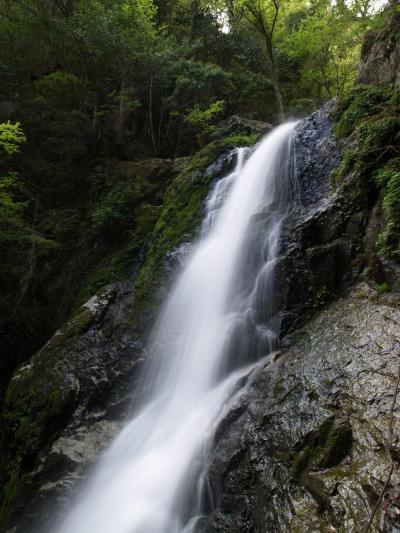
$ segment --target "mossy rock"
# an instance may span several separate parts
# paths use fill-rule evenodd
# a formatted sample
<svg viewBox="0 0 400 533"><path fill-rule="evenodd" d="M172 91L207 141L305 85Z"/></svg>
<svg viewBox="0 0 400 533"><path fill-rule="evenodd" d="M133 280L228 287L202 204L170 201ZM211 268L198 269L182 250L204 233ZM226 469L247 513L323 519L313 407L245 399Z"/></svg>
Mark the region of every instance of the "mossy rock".
<svg viewBox="0 0 400 533"><path fill-rule="evenodd" d="M387 107L393 107L392 99L394 91L391 86L383 86L357 85L339 104L337 114L339 119L334 128L335 134L338 139L348 137L361 122L368 117L370 117L382 112Z"/></svg>
<svg viewBox="0 0 400 533"><path fill-rule="evenodd" d="M176 165L171 160L153 159L139 162L119 162L113 170L113 176L117 181L107 194L100 199L91 213L91 230L99 244L94 247L91 264L72 305L72 312L76 311L84 302L103 287L109 284L121 281L128 278L134 268L138 264L141 251L148 237L152 232L160 214L163 197L167 185L178 172L177 168L184 168L184 162L180 160Z"/></svg>
<svg viewBox="0 0 400 533"><path fill-rule="evenodd" d="M88 301L75 314L46 344L29 362L17 369L7 389L3 409L1 453L0 458L2 492L1 496L2 508L0 515L0 524L6 524L10 513L15 511L15 502L21 501L20 490L26 486L25 475L35 467L39 453L49 447L61 429L65 426L79 401L80 387L80 371L85 372L85 366L80 367L80 355L75 346L75 342L96 320L100 320L115 296L115 290L110 287Z"/></svg>
<svg viewBox="0 0 400 533"><path fill-rule="evenodd" d="M356 182L355 178L349 181L348 177L355 174L359 182L363 182L367 190L369 203L380 201L384 208L384 228L377 240L376 247L379 254L400 261L400 180L398 148L400 141L400 127L399 90L390 85L384 86L357 86L339 106L338 115L338 122L335 127L337 137L345 137L351 135L348 140L350 147L345 150L339 168L331 174L336 188L341 188L347 181Z"/></svg>
<svg viewBox="0 0 400 533"><path fill-rule="evenodd" d="M307 435L301 445L299 450L292 458L291 467L291 471L293 479L301 484L311 471L320 469L331 468L338 465L347 457L351 450L353 441L352 427L347 423L336 424L334 418L329 418L321 425L319 429Z"/></svg>
<svg viewBox="0 0 400 533"><path fill-rule="evenodd" d="M141 249L145 242L144 233L148 231L149 225L154 226L156 216L160 209L155 208L146 220L146 215L143 215L141 210L137 217L144 217L138 223L138 229L127 236L129 242L124 244L119 244L115 248L103 253L99 258L95 265L81 282L80 287L71 310L71 316L73 317L83 304L88 301L93 294L99 294L103 288L111 284L117 283L127 279L132 271L134 266L138 261Z"/></svg>
<svg viewBox="0 0 400 533"><path fill-rule="evenodd" d="M321 459L318 466L322 468L329 468L337 465L341 463L351 451L353 440L353 435L351 426L346 423L333 428L329 433L325 444L324 445Z"/></svg>
<svg viewBox="0 0 400 533"><path fill-rule="evenodd" d="M173 169L173 160L167 159L154 158L141 161L119 161L113 162L110 170L118 177L120 177L128 181L134 180L143 181L147 181L151 183L159 182L170 177Z"/></svg>
<svg viewBox="0 0 400 533"><path fill-rule="evenodd" d="M207 167L221 155L230 151L232 146L224 140L216 140L201 149L190 161L167 189L159 216L152 232L149 237L149 243L145 259L137 275L135 286L135 309L133 319L135 320L142 310L149 311L159 302L158 290L164 269L164 259L167 253L186 240L192 240L194 235L200 224L203 204L211 182L215 176L211 173L206 171Z"/></svg>

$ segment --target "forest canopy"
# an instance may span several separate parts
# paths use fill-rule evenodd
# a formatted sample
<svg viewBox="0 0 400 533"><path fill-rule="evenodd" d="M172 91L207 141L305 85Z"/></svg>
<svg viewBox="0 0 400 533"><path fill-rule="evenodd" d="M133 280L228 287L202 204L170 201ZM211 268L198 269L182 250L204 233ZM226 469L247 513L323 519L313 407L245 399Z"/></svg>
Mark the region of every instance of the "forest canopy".
<svg viewBox="0 0 400 533"><path fill-rule="evenodd" d="M79 150L92 149L100 144L110 152L128 136L142 142L156 152L169 154L181 140L178 133L195 106L205 111L216 101L224 101L224 114L237 113L272 121L280 114L305 113L327 99L346 92L354 80L357 68L361 36L374 22L377 3L372 0L157 0L0 0L0 35L1 119L27 117L29 124L45 115L53 124L66 121L71 130L79 125L81 137L73 147L69 141L64 148L72 157ZM191 146L184 143L178 150L187 151Z"/></svg>

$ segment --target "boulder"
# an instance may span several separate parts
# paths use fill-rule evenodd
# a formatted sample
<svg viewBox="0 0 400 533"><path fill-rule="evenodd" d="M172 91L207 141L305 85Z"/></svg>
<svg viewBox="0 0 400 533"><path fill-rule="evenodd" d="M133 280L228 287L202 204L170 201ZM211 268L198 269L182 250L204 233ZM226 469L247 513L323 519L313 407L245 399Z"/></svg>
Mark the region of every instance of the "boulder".
<svg viewBox="0 0 400 533"><path fill-rule="evenodd" d="M239 115L233 115L218 124L216 129L211 136L214 138L222 138L240 134L245 135L255 135L259 136L269 131L272 127L270 124L259 121L238 116Z"/></svg>

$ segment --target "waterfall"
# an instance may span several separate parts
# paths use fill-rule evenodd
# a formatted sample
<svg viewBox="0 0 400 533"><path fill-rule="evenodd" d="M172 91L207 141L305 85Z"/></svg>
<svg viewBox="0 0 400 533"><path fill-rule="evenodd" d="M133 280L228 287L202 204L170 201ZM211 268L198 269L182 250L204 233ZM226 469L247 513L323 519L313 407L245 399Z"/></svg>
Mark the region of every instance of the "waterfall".
<svg viewBox="0 0 400 533"><path fill-rule="evenodd" d="M217 182L206 201L206 212L199 240L195 245L166 302L151 337L147 367L142 379L141 403L135 415L103 455L69 515L57 529L58 533L167 533L192 531L201 508L196 503L205 486L204 461L216 427L228 408L241 376L245 376L250 365L276 348L279 331L279 299L276 294L274 276L282 226L296 198L296 190L291 151L294 123L287 123L280 126L265 137L251 153L244 149L238 149L236 167L231 174Z"/></svg>

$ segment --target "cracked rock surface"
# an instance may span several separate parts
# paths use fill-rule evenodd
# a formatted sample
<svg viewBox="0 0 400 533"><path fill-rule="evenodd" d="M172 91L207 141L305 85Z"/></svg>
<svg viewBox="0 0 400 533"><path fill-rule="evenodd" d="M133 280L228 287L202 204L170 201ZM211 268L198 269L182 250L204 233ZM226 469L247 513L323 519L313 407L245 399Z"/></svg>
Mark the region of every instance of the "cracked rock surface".
<svg viewBox="0 0 400 533"><path fill-rule="evenodd" d="M392 459L395 465L383 503L369 531L400 531L399 513L400 475L397 462L400 457L400 415L399 402L393 403L400 362L400 312L398 297L381 297L366 284L360 284L349 294L333 303L285 341L286 347L257 369L250 378L246 393L241 395L217 434L216 446L210 461L209 475L215 506L209 517L199 521L198 532L289 532L293 533L334 532L361 532L377 501L388 476Z"/></svg>

